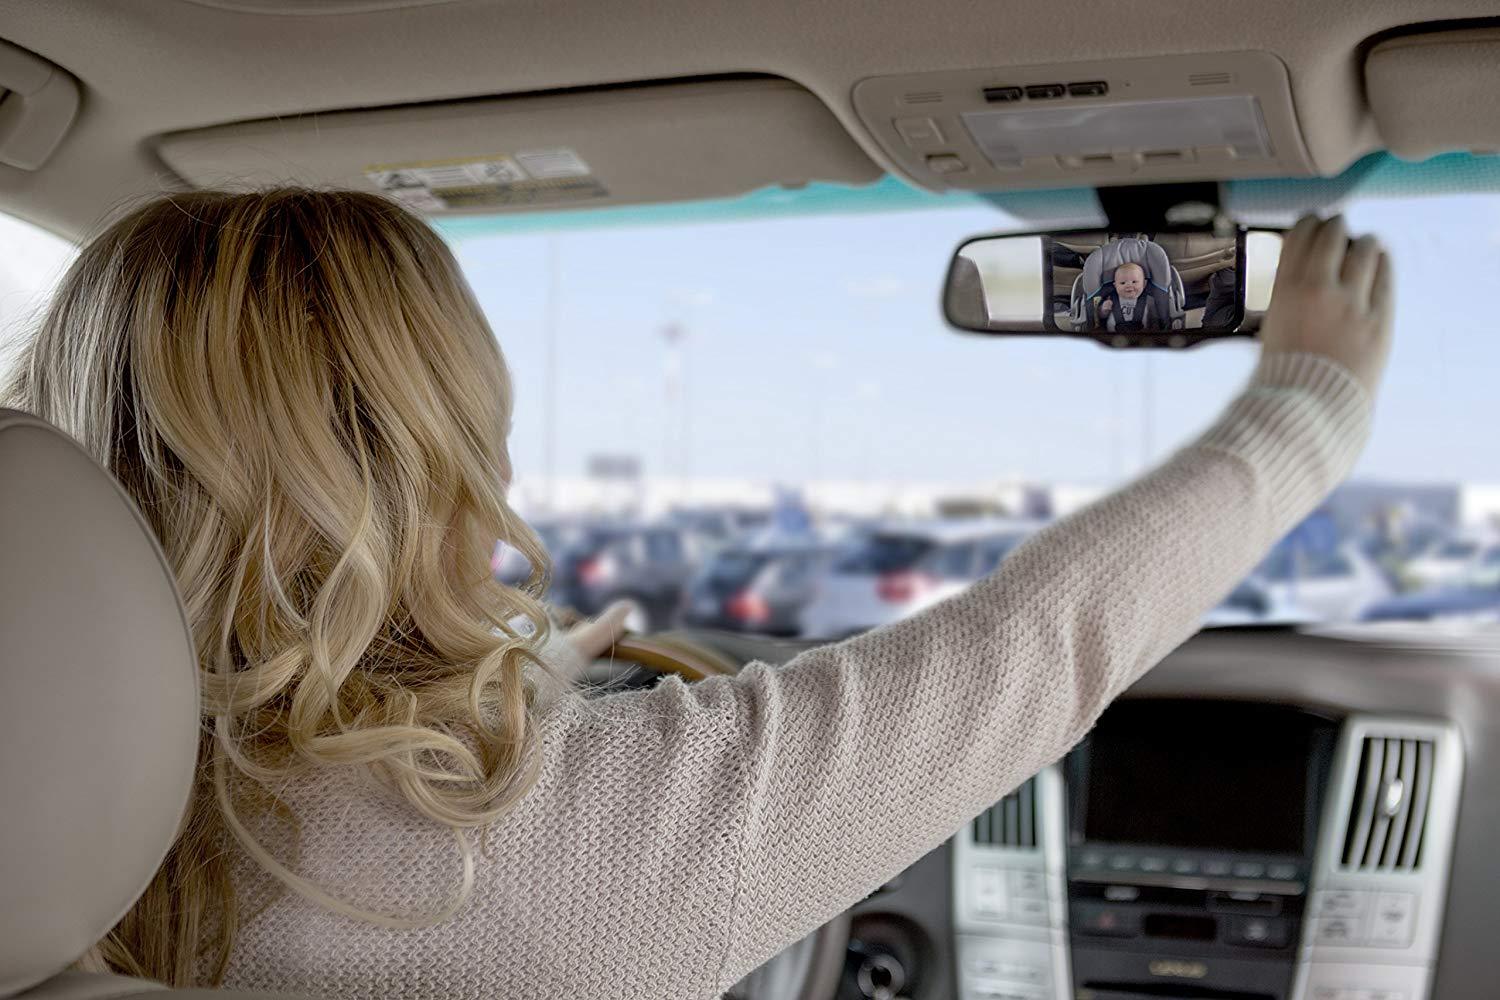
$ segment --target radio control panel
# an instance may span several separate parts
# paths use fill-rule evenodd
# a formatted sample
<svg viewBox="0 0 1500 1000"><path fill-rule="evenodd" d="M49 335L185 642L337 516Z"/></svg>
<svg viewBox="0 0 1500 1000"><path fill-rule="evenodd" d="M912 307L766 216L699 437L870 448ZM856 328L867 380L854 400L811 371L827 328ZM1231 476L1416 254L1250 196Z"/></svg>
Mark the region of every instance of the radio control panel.
<svg viewBox="0 0 1500 1000"><path fill-rule="evenodd" d="M1451 724L1360 715L1338 720L1279 706L1125 702L1108 712L1091 738L1064 762L1043 771L971 824L953 842L953 896L957 973L961 1000L1072 1000L1086 995L1121 1000L1169 995L1175 987L1204 1000L1253 994L1279 1000L1426 1000L1438 944L1462 770L1461 744ZM1184 744L1199 748L1193 760L1178 765Z"/></svg>

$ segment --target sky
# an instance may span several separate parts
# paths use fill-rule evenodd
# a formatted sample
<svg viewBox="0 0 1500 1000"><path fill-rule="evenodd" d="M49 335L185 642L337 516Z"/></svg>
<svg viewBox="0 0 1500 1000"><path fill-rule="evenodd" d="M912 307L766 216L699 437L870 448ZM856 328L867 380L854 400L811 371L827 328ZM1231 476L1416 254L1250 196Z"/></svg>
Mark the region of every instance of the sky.
<svg viewBox="0 0 1500 1000"><path fill-rule="evenodd" d="M954 247L968 235L1015 226L1005 215L979 202L917 210L609 227L454 236L455 248L512 369L517 395L512 451L519 478L582 475L590 455L636 455L649 475L722 477L791 484L817 478L876 482L1027 480L1111 485L1159 459L1206 425L1247 377L1255 358L1253 343L1239 340L1181 352L1111 352L1084 340L975 337L950 331L938 311L938 287ZM1413 482L1500 482L1500 194L1363 200L1348 210L1351 228L1380 234L1393 254L1398 284L1397 338L1371 441L1355 476ZM0 215L0 367L74 253L66 241ZM548 391L548 331L555 346L555 381ZM548 409L555 413L555 448L548 462ZM669 325L684 331L676 349L662 335Z"/></svg>
<svg viewBox="0 0 1500 1000"><path fill-rule="evenodd" d="M556 416L553 466L559 475L581 475L590 454L637 454L649 474L737 477L787 483L828 478L880 481L1058 481L1109 485L1135 473L1205 427L1247 378L1256 357L1253 343L1242 339L1182 352L1112 352L1082 340L968 336L947 329L938 311L938 289L953 249L965 236L1007 227L1007 218L988 206L971 204L903 212L459 236L456 250L512 368L517 394L512 450L519 477L546 475L549 398ZM1398 282L1397 338L1371 441L1356 476L1415 482L1500 483L1500 194L1357 201L1347 212L1352 230L1377 232L1392 250ZM555 390L548 391L548 330L555 338ZM662 330L673 324L686 331L679 349L670 350Z"/></svg>

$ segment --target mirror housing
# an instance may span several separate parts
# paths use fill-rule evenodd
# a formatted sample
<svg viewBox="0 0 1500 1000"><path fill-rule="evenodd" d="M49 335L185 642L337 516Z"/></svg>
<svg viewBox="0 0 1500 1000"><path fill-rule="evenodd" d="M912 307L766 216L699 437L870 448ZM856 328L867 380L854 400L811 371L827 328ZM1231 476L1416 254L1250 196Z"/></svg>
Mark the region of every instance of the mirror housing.
<svg viewBox="0 0 1500 1000"><path fill-rule="evenodd" d="M956 248L942 292L945 319L960 330L987 334L1083 337L1113 347L1188 347L1219 338L1254 335L1268 302L1280 250L1280 231L1235 227L1226 234L1201 228L1160 228L1149 233L1088 230L983 236L969 239Z"/></svg>

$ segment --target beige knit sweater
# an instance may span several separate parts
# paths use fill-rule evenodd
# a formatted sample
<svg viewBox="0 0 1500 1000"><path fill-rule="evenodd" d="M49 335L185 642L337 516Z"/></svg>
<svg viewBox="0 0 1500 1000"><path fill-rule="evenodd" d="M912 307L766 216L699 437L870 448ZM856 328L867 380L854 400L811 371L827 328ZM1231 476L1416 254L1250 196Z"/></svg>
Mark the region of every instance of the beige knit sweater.
<svg viewBox="0 0 1500 1000"><path fill-rule="evenodd" d="M544 715L541 780L513 813L482 836L473 895L456 918L424 930L388 930L329 913L288 892L240 928L227 985L324 997L691 1000L716 996L744 974L896 874L1081 738L1111 699L1193 632L1202 616L1347 473L1367 436L1369 396L1345 369L1313 355L1282 355L1262 362L1250 384L1208 432L1143 479L1045 530L1019 548L994 575L924 613L860 637L803 654L782 667L752 665L738 676L596 698L562 697ZM433 912L451 896L460 871L455 839L372 787L346 776L288 790L286 798L301 819L301 871L355 904L389 913ZM244 897L264 897L268 879L241 865Z"/></svg>

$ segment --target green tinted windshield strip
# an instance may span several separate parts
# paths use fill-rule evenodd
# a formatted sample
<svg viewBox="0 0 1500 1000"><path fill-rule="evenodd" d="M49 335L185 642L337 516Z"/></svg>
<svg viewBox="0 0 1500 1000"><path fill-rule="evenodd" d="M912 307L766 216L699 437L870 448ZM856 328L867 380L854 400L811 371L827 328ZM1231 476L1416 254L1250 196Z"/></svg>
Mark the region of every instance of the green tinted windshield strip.
<svg viewBox="0 0 1500 1000"><path fill-rule="evenodd" d="M493 235L545 231L696 224L768 218L972 208L987 205L996 210L995 230L1099 225L1103 222L1093 189L1081 188L986 193L925 191L892 176L861 187L815 181L799 188L767 187L738 197L685 202L434 219L439 232L454 240ZM1500 191L1500 156L1453 153L1418 162L1405 162L1383 152L1368 155L1335 177L1229 181L1226 185L1226 206L1235 218L1253 224L1278 222L1306 211L1330 212L1353 198L1381 198Z"/></svg>
<svg viewBox="0 0 1500 1000"><path fill-rule="evenodd" d="M700 201L488 216L448 217L434 220L443 235L455 239L503 233L689 224L787 216L804 217L819 215L962 208L985 204L983 196L965 192L936 193L919 189L889 175L874 183L857 187L816 181L800 188L766 187L738 197Z"/></svg>
<svg viewBox="0 0 1500 1000"><path fill-rule="evenodd" d="M1452 153L1417 162L1404 161L1386 153L1372 153L1358 161L1334 178L1294 178L1232 181L1228 185L1227 207L1239 219L1265 214L1284 216L1314 210L1326 213L1355 198L1390 198L1500 192L1500 156Z"/></svg>

